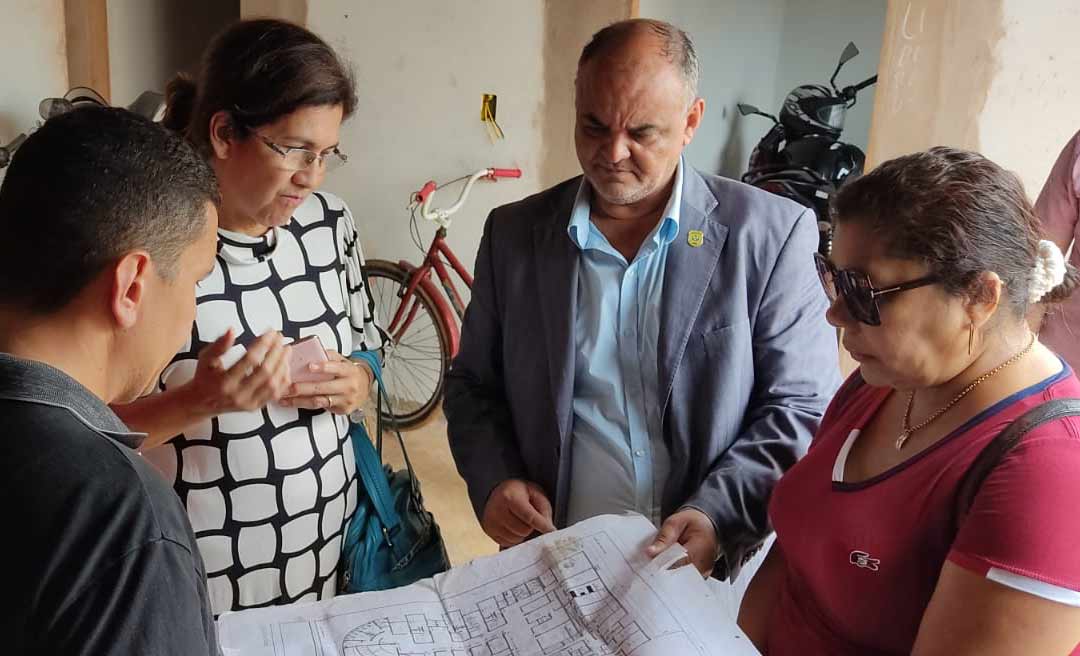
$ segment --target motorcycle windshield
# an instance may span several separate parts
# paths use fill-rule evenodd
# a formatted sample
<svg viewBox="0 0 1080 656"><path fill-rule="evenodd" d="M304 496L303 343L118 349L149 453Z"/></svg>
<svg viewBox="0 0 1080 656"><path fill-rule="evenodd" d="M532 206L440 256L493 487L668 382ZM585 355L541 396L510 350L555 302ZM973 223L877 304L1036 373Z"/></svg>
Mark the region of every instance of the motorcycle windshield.
<svg viewBox="0 0 1080 656"><path fill-rule="evenodd" d="M818 121L835 129L842 130L844 126L847 108L845 104L833 104L820 107L816 112L816 117Z"/></svg>

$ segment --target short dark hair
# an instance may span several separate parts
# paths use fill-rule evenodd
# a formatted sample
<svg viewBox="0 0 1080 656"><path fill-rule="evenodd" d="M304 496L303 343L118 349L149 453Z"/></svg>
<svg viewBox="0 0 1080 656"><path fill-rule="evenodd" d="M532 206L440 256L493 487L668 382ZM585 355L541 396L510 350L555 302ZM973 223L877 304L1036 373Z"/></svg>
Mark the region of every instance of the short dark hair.
<svg viewBox="0 0 1080 656"><path fill-rule="evenodd" d="M678 70L684 81L689 98L687 102L692 102L697 98L700 72L700 66L690 35L670 23L654 19L636 18L613 23L596 32L583 49L578 62L579 68L593 58L614 51L642 31L650 32L659 39L662 55Z"/></svg>
<svg viewBox="0 0 1080 656"><path fill-rule="evenodd" d="M217 35L204 53L199 73L195 78L180 74L168 85L165 124L172 129L181 131L208 157L210 150L209 121L219 111L227 112L231 120L230 128L238 138L246 138L251 130L271 123L303 107L320 106L342 106L344 118L351 116L357 105L354 79L351 70L327 43L309 30L289 22L275 19L255 19L236 22Z"/></svg>
<svg viewBox="0 0 1080 656"><path fill-rule="evenodd" d="M938 147L890 160L842 187L832 202L832 215L841 225L848 222L866 225L883 244L888 256L925 262L932 274L938 276L949 293L960 296L978 297L978 279L983 272L996 272L1005 287L1006 303L1018 318L1026 314L1043 229L1019 178L978 153L947 147ZM1064 282L1044 296L1041 302L1051 303L1063 301L1080 283L1080 273L1069 264Z"/></svg>
<svg viewBox="0 0 1080 656"><path fill-rule="evenodd" d="M180 255L205 229L207 204L220 202L216 179L210 166L183 138L159 125L121 108L82 107L48 120L19 147L0 188L0 303L44 315L63 308L105 267L132 250L146 249L166 280L174 276Z"/></svg>

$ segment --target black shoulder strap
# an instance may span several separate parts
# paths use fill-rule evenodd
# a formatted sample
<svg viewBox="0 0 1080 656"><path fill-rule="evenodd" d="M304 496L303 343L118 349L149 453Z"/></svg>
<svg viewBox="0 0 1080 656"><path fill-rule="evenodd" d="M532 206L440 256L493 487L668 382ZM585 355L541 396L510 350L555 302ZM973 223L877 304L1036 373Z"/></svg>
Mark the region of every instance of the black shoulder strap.
<svg viewBox="0 0 1080 656"><path fill-rule="evenodd" d="M970 509L981 486L984 481L1007 453L1013 449L1028 433L1045 423L1071 416L1080 416L1080 399L1055 399L1036 406L1016 419L984 447L969 468L961 482L957 495L954 517L958 529Z"/></svg>
<svg viewBox="0 0 1080 656"><path fill-rule="evenodd" d="M385 394L381 372L377 377L376 430L377 434L376 441L376 450L383 463L382 443L384 431L384 416L388 416L390 425L397 439L410 480L413 495L419 505L423 505L423 499L419 484L419 479L415 473L402 436L390 400ZM386 412L382 409L385 402Z"/></svg>

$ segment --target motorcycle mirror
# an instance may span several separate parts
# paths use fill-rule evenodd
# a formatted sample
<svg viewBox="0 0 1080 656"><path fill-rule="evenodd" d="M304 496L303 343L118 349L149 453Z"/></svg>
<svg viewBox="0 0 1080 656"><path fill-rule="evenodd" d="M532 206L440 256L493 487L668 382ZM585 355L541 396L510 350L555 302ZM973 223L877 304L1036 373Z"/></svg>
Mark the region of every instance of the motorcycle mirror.
<svg viewBox="0 0 1080 656"><path fill-rule="evenodd" d="M778 119L772 115L764 112L755 106L747 104L739 103L737 105L739 113L744 116L753 115L763 116L770 119L775 123L779 123Z"/></svg>
<svg viewBox="0 0 1080 656"><path fill-rule="evenodd" d="M859 54L859 50L853 42L849 42L842 53L839 62L841 66Z"/></svg>
<svg viewBox="0 0 1080 656"><path fill-rule="evenodd" d="M72 110L74 105L68 100L63 98L45 98L39 105L39 114L42 119L46 120Z"/></svg>
<svg viewBox="0 0 1080 656"><path fill-rule="evenodd" d="M859 51L853 42L849 42L841 54L838 64L830 80L830 85L833 87L834 91L837 90L835 83L835 79L843 65L859 54Z"/></svg>

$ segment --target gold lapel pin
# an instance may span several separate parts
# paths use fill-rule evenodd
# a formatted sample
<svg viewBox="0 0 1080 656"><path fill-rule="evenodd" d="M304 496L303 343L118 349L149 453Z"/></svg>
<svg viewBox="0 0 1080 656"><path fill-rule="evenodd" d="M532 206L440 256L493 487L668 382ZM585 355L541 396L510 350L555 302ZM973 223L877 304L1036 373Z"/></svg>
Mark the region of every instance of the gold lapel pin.
<svg viewBox="0 0 1080 656"><path fill-rule="evenodd" d="M688 233L687 242L692 247L699 247L703 245L704 241L704 235L702 231L696 230L690 230Z"/></svg>

